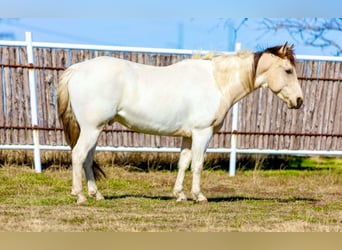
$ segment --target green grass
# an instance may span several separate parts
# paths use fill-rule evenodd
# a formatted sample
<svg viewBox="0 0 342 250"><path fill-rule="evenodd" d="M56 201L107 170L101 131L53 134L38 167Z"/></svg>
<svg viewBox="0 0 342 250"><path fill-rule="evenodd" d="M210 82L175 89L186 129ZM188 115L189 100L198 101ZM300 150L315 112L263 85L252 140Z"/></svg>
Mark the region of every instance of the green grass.
<svg viewBox="0 0 342 250"><path fill-rule="evenodd" d="M118 167L105 167L108 178L98 182L98 186L106 200L98 202L90 198L88 205L80 206L75 205L75 198L70 195L71 187L71 170L63 168L49 168L38 174L26 167L12 166L4 166L0 168L0 231L143 231L283 231L342 231L342 220L341 159L306 159L301 162L316 170L282 169L237 171L237 177L230 178L225 170L204 170L202 177L202 190L209 200L209 204L194 204L191 200L178 204L171 195L177 171L130 172ZM185 183L186 194L190 197L191 181L191 172L187 172Z"/></svg>

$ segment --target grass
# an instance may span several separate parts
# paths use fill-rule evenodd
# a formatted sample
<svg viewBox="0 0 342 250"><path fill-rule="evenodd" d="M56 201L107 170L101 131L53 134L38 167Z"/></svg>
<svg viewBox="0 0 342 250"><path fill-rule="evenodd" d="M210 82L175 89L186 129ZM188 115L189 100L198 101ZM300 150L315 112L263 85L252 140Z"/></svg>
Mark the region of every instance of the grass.
<svg viewBox="0 0 342 250"><path fill-rule="evenodd" d="M97 183L106 200L98 202L89 199L89 205L77 206L74 197L70 196L71 184L71 170L60 167L50 167L40 174L36 174L28 167L7 165L0 168L0 231L134 231L194 231L198 232L239 231L274 231L291 232L295 231L338 232L342 231L342 193L341 184L342 165L340 159L308 159L301 163L317 167L313 170L256 170L238 171L236 177L230 178L225 170L204 170L202 177L202 191L208 196L209 204L195 204L191 201L178 204L171 195L176 175L176 171L154 171L146 172L125 170L124 168L115 166L105 167L108 178ZM191 173L187 172L185 188L190 198L191 180Z"/></svg>

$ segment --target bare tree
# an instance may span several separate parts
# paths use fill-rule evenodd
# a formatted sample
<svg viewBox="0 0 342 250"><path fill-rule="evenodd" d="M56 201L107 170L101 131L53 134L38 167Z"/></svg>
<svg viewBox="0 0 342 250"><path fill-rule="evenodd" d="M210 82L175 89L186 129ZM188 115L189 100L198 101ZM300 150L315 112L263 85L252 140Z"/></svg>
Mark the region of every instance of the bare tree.
<svg viewBox="0 0 342 250"><path fill-rule="evenodd" d="M334 48L335 54L340 56L342 53L342 43L335 38L341 37L342 33L342 18L313 18L291 19L270 19L266 18L262 20L262 29L266 29L266 31L272 31L276 32L279 30L286 30L290 34L293 39L297 41L301 40L304 44L316 47L319 47L323 49L328 48Z"/></svg>

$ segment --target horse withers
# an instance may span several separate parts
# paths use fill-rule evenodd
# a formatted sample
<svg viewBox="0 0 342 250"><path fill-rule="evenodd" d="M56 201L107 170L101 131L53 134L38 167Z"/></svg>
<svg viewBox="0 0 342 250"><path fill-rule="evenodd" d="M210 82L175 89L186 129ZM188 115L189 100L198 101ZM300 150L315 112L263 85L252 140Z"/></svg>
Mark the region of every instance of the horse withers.
<svg viewBox="0 0 342 250"><path fill-rule="evenodd" d="M212 56L200 59L187 59L169 66L161 67L140 64L120 59L109 57L100 57L70 66L62 75L59 82L57 98L59 117L63 125L66 140L72 149L72 159L73 175L72 194L76 196L78 204L86 203L87 199L82 190L82 168L84 168L87 182L89 195L99 200L104 199L102 195L98 190L95 181L97 174L100 169L97 165L93 165L93 157L98 138L105 125L118 122L131 129L139 132L158 135L181 136L182 142L178 167L178 173L174 188L174 194L177 201L185 201L186 197L183 191L183 182L186 169L191 165L193 177L192 188L192 196L195 202L207 201L200 189L200 179L206 149L213 134L220 129L230 107L248 94L260 87L267 87L272 91L291 108L299 108L303 102L303 94L296 75L293 47L286 44L282 46L271 47L260 52L254 53L243 51L233 55Z"/></svg>

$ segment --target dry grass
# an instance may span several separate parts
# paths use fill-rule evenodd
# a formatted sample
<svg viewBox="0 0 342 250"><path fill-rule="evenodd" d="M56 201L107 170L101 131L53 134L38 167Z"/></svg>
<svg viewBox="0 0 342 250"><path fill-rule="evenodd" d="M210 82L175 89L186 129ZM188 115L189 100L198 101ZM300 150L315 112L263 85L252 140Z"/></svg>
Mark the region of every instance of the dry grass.
<svg viewBox="0 0 342 250"><path fill-rule="evenodd" d="M108 178L97 183L105 197L106 201L96 202L92 200L85 206L77 206L73 197L69 195L71 187L71 171L63 168L49 168L41 174L35 174L29 167L5 166L0 169L0 231L142 231L198 231L280 231L284 232L303 231L342 231L342 207L341 168L312 171L278 171L240 171L236 177L230 179L226 171L203 171L202 187L209 200L209 204L195 204L191 201L177 204L171 195L176 173L168 171L131 172L119 167L105 167ZM190 191L190 172L186 177L185 189Z"/></svg>

